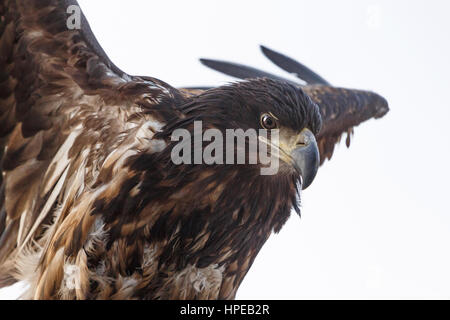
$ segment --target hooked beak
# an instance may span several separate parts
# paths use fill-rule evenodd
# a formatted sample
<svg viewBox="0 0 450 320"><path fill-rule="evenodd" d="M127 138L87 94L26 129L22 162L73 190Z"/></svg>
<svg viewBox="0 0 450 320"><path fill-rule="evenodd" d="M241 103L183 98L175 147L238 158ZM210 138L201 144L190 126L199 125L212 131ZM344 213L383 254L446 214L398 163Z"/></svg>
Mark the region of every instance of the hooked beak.
<svg viewBox="0 0 450 320"><path fill-rule="evenodd" d="M317 173L319 167L320 161L319 151L316 140L313 133L309 129L304 129L298 137L296 146L291 152L291 156L293 160L293 164L295 168L299 173L301 177L302 183L302 190L306 189L313 181Z"/></svg>

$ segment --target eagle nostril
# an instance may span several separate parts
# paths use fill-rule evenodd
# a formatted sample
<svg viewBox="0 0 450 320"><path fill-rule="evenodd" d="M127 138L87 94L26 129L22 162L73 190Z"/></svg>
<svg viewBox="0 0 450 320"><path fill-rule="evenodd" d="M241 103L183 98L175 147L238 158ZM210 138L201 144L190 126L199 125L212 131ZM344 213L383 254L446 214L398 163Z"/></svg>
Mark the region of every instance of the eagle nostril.
<svg viewBox="0 0 450 320"><path fill-rule="evenodd" d="M307 146L308 142L308 138L305 136L303 132L302 133L298 135L296 145L298 147Z"/></svg>

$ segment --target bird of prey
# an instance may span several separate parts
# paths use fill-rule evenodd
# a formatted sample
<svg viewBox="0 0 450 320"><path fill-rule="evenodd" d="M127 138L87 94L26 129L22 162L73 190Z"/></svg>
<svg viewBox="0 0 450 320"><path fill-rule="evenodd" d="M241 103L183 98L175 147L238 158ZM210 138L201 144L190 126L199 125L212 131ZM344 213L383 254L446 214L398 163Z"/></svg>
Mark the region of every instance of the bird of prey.
<svg viewBox="0 0 450 320"><path fill-rule="evenodd" d="M75 0L3 0L0 5L0 287L24 280L29 285L23 299L232 299L259 251L272 232L278 232L293 211L299 212L299 191L311 183L319 164L317 149L322 160L330 157L340 136L365 120L382 117L388 110L386 100L374 93L333 87L309 69L267 49L266 54L282 67L297 74L306 84L299 84L258 72L252 75L247 68L242 77L250 79L207 90L178 89L152 77L128 75L113 64L97 42L82 14L80 28L68 28L69 8L78 5ZM279 146L266 139L269 151L279 150L280 170L272 175L259 174L264 164L174 163L171 153L178 144L171 137L177 128L193 133L196 121L202 121L203 130L214 128L222 133L229 129L279 130ZM210 61L203 61L217 68L221 67Z"/></svg>

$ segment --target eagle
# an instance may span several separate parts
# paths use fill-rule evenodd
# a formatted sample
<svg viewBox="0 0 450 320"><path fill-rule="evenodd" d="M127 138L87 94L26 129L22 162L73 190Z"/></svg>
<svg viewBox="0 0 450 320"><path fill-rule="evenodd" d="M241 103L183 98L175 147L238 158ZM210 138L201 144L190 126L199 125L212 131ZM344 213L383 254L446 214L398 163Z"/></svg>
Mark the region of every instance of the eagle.
<svg viewBox="0 0 450 320"><path fill-rule="evenodd" d="M210 88L175 88L153 77L128 75L112 63L96 40L82 12L80 28L68 28L69 8L79 8L75 0L2 0L0 7L0 288L22 280L29 284L23 299L232 299L262 246L273 232L279 232L292 212L299 212L300 192L311 183L320 164L332 156L335 144L347 133L347 145L354 127L367 120L384 116L388 111L387 101L377 93L335 87L297 61L264 47L263 52L281 68L296 75L301 81L292 81L246 66L214 60L201 60L208 66L243 79L223 86ZM266 164L174 163L172 153L177 144L172 135L178 128L193 133L196 121L201 121L204 130L213 129L223 132L229 129L279 130L279 146L266 140L269 152L279 151L280 168L276 174L262 175L259 170Z"/></svg>

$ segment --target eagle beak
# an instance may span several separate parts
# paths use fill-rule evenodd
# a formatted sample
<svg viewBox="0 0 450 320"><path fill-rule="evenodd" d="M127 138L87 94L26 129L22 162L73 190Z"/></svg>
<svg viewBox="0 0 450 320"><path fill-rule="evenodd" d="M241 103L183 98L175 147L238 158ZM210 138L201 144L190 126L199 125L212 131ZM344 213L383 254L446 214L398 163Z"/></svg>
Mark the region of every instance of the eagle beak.
<svg viewBox="0 0 450 320"><path fill-rule="evenodd" d="M293 164L295 168L301 176L302 188L303 190L307 188L313 181L317 173L319 167L320 159L319 152L316 140L313 133L307 129L303 129L298 138L296 143L296 147L291 151L291 156L293 160Z"/></svg>

